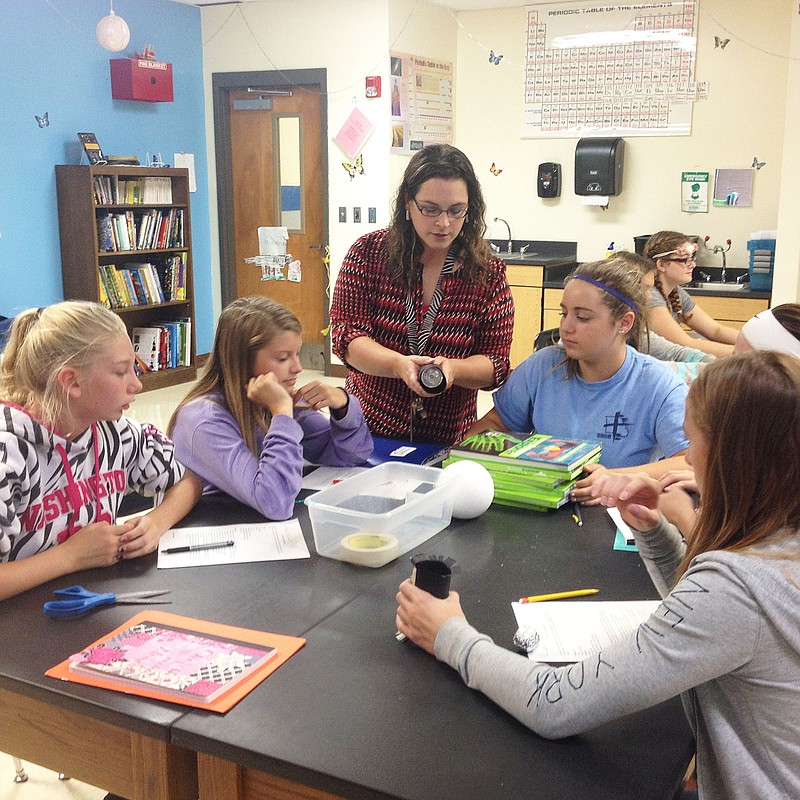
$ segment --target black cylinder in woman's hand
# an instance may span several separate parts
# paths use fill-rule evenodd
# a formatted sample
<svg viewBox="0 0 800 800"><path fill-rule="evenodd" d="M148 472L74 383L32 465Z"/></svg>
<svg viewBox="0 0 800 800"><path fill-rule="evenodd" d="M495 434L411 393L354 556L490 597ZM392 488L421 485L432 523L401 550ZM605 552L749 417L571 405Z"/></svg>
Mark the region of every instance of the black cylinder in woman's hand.
<svg viewBox="0 0 800 800"><path fill-rule="evenodd" d="M422 366L419 371L418 375L418 379L423 388L430 394L438 394L446 390L447 382L443 371L439 365L431 363Z"/></svg>
<svg viewBox="0 0 800 800"><path fill-rule="evenodd" d="M411 581L414 585L440 599L446 599L449 594L452 571L449 565L439 560L431 559L429 560L422 560L415 563Z"/></svg>

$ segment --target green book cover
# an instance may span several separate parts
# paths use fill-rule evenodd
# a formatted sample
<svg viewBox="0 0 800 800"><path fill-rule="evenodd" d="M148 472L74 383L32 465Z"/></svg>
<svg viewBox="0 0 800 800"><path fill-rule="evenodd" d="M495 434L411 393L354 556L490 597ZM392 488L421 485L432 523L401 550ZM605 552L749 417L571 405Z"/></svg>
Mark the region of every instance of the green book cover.
<svg viewBox="0 0 800 800"><path fill-rule="evenodd" d="M583 441L569 440L542 434L535 434L524 441L515 446L504 451L500 457L525 462L531 461L544 466L569 472L582 466L589 459L601 452L602 446L599 441L587 440Z"/></svg>

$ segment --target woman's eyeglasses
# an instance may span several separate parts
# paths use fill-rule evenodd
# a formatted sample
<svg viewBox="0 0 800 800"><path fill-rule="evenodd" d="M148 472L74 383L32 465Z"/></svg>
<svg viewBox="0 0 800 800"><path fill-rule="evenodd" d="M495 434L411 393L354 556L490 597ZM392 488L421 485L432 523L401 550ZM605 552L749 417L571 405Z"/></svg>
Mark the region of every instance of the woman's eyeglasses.
<svg viewBox="0 0 800 800"><path fill-rule="evenodd" d="M666 259L673 262L681 263L688 266L691 263L696 263L696 256L692 256L688 257L675 257Z"/></svg>
<svg viewBox="0 0 800 800"><path fill-rule="evenodd" d="M442 209L437 206L429 205L420 205L414 197L412 199L415 205L422 215L429 218L437 218L444 212L449 219L460 219L466 216L468 210L468 206L455 206L448 209Z"/></svg>

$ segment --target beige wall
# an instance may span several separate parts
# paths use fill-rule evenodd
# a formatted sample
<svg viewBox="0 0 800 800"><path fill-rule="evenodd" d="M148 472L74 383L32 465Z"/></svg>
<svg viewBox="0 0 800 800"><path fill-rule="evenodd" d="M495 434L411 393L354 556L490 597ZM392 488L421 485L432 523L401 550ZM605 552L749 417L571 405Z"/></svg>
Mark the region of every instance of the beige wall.
<svg viewBox="0 0 800 800"><path fill-rule="evenodd" d="M211 73L324 67L328 69L329 135L333 137L356 103L377 127L364 148L365 175L351 181L340 163L345 156L334 142L329 142L329 182L331 271L334 278L347 247L371 226L338 223L338 206L347 206L350 220L353 205L378 207L378 227L387 224L392 196L408 158L389 154L388 54L390 50L435 56L455 63L455 142L473 161L487 197L489 234L504 237L504 227L491 221L496 215L510 221L515 238L576 240L581 261L601 256L612 239L618 248L633 248L632 236L671 227L719 242L731 238L730 266L747 266L746 240L751 231L780 228L774 302L798 301L800 252L799 214L800 156L783 150L784 125L793 141L800 117L800 37L796 5L792 0L764 0L755 14L752 0L700 0L696 80L708 82L708 99L695 104L690 137L627 137L623 191L606 209L583 207L572 191L575 139L520 139L525 23L525 7L455 13L419 0L283 0L202 8L207 108L212 236L217 236ZM753 205L749 208L710 208L707 214L688 214L680 211L680 171L709 170L750 167L754 155L768 164L755 175ZM542 201L535 192L536 166L542 161L559 161L564 172L561 198ZM381 74L385 96L376 100L364 100L364 76ZM505 55L498 67L488 64L489 47ZM725 49L714 48L714 35L732 39ZM213 271L218 276L218 243L212 242ZM488 169L493 160L504 170L495 178ZM708 254L704 263L719 264L719 258Z"/></svg>
<svg viewBox="0 0 800 800"><path fill-rule="evenodd" d="M633 236L670 228L712 238L710 243L734 240L728 264L745 267L747 259L746 241L751 231L776 228L780 179L791 10L797 5L786 0L765 2L765 13L754 14L752 0L700 0L696 80L709 82L709 99L695 103L691 136L663 137L626 136L623 190L619 197L612 197L607 210L583 206L573 191L575 139L520 139L526 12L524 7L461 13L458 50L456 143L474 160L487 196L489 222L496 216L508 219L517 238L577 240L580 260L601 258L611 240L617 249L633 247ZM768 166L756 173L752 208L710 208L707 214L690 214L680 211L680 172L694 170L713 172L717 168L749 167L755 155ZM536 168L541 161L562 163L562 196L556 200L538 199L535 188ZM498 67L489 66L487 46L505 54ZM715 33L732 39L725 49L714 48ZM505 170L494 178L487 167L494 161ZM490 232L504 237L503 224L490 223ZM707 263L720 264L719 256L707 255Z"/></svg>

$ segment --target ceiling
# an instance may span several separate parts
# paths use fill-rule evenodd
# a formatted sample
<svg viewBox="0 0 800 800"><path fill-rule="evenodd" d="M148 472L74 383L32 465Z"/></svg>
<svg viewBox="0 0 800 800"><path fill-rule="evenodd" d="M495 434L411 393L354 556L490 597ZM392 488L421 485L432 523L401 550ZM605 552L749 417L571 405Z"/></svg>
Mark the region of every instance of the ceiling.
<svg viewBox="0 0 800 800"><path fill-rule="evenodd" d="M432 4L446 7L456 11L475 10L480 10L494 8L503 8L521 6L530 4L534 0L495 0L427 0ZM237 5L248 2L261 2L265 0L174 0L172 1L189 5L200 6ZM538 2L553 2L556 0L538 0ZM278 2L288 2L291 0L274 0ZM297 3L304 0L292 0ZM333 0L340 2L347 0Z"/></svg>

